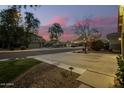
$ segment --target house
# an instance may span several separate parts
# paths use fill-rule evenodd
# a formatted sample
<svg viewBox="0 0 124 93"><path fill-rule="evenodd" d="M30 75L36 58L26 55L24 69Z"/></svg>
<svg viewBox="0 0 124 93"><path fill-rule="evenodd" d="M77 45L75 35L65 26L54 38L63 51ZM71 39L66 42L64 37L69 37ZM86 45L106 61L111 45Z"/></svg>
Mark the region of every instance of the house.
<svg viewBox="0 0 124 93"><path fill-rule="evenodd" d="M29 44L29 48L39 48L43 47L44 43L45 43L45 39L42 38L42 37L35 34L32 34L31 39L31 43Z"/></svg>
<svg viewBox="0 0 124 93"><path fill-rule="evenodd" d="M116 33L111 33L107 35L107 39L109 40L109 49L114 52L120 52L121 48L121 41L119 39L121 35L119 32L114 32Z"/></svg>

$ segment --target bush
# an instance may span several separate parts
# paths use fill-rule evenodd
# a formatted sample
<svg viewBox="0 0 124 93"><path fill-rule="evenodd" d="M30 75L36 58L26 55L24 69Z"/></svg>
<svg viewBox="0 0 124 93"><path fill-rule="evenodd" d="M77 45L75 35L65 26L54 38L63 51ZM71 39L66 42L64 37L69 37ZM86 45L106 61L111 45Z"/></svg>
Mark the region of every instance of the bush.
<svg viewBox="0 0 124 93"><path fill-rule="evenodd" d="M99 51L104 48L104 44L101 40L97 40L97 41L92 42L91 48L94 50Z"/></svg>
<svg viewBox="0 0 124 93"><path fill-rule="evenodd" d="M122 88L123 86L124 88L124 56L118 56L117 59L118 66L117 73L116 72L117 79L119 82Z"/></svg>
<svg viewBox="0 0 124 93"><path fill-rule="evenodd" d="M58 42L56 40L52 40L47 42L43 45L46 47L52 47Z"/></svg>
<svg viewBox="0 0 124 93"><path fill-rule="evenodd" d="M104 43L104 50L109 50L109 43Z"/></svg>
<svg viewBox="0 0 124 93"><path fill-rule="evenodd" d="M9 49L12 50L14 50L14 47L10 47Z"/></svg>
<svg viewBox="0 0 124 93"><path fill-rule="evenodd" d="M57 40L53 40L46 42L44 46L47 47L55 47L53 48L58 47L62 47L66 46L65 43L61 42Z"/></svg>
<svg viewBox="0 0 124 93"><path fill-rule="evenodd" d="M20 48L21 50L25 50L26 48L26 46L21 46Z"/></svg>

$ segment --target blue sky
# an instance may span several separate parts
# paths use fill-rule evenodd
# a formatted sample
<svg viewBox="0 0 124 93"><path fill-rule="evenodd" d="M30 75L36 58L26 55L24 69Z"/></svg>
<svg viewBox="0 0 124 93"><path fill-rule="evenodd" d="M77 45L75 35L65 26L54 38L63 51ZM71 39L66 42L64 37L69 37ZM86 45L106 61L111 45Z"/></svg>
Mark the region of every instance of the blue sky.
<svg viewBox="0 0 124 93"><path fill-rule="evenodd" d="M110 6L104 5L67 5L69 6L63 5L53 5L51 6L42 6L35 11L35 10L30 9L30 11L34 12L35 15L40 19L42 24L44 25L47 21L52 19L53 18L57 16L62 17L69 17L69 21L68 24L70 24L70 25L74 23L76 21L81 19L88 18L86 17L93 19L91 18L98 17L102 17L117 16L118 14L118 6L114 5L116 6L108 5Z"/></svg>

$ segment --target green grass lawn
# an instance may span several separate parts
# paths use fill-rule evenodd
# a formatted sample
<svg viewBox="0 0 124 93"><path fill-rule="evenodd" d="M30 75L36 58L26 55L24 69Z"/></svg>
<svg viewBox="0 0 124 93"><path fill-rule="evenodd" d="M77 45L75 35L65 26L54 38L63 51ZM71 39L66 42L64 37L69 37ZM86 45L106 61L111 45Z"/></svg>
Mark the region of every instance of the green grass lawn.
<svg viewBox="0 0 124 93"><path fill-rule="evenodd" d="M4 61L0 61L0 83L8 83L15 79L15 78L29 69L35 65L41 63L40 61L33 59L21 59L19 60L12 60Z"/></svg>

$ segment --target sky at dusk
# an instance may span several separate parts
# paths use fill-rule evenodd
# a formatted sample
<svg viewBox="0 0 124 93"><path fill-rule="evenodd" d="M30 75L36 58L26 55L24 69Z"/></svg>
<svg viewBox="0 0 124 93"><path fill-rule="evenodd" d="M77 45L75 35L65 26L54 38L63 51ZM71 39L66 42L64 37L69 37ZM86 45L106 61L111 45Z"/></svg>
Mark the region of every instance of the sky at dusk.
<svg viewBox="0 0 124 93"><path fill-rule="evenodd" d="M77 38L78 37L75 33L75 32L72 27L73 27L73 25L83 21L87 18L91 20L90 22L90 26L92 27L96 27L102 34L102 37L104 37L109 33L115 32L117 31L117 27L118 17L117 19L118 13L118 6L108 5L44 5L39 8L35 10L36 9L32 9L28 8L27 11L30 11L34 13L35 17L36 17L40 20L41 24L39 30L39 35L44 37L47 40L49 40L48 29L50 25L54 23L60 23L64 31L64 33L61 37L61 39L65 41L69 40L73 40ZM2 6L1 4L0 9L0 10L5 8L8 6ZM26 11L25 9L23 12Z"/></svg>

